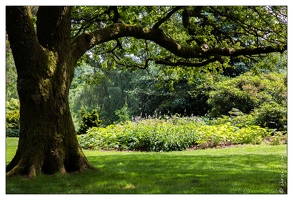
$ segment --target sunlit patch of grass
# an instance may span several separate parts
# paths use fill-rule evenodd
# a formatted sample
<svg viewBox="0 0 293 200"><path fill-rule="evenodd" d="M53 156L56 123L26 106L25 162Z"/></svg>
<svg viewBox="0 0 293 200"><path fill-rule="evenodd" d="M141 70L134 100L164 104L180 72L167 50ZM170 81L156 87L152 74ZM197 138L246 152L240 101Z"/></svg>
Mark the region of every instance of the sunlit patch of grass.
<svg viewBox="0 0 293 200"><path fill-rule="evenodd" d="M287 158L286 145L272 146L257 146L249 145L231 148L198 150L192 151L170 152L161 153L155 152L138 152L94 151L86 150L84 151L89 161L101 170L101 172L91 171L87 171L80 173L75 173L47 175L41 175L31 180L29 180L24 177L15 177L7 178L6 183L6 193L45 194L252 194L279 194L280 190L280 179L281 173L284 173L284 182L287 183ZM12 148L7 148L7 157L8 161L13 158Z"/></svg>

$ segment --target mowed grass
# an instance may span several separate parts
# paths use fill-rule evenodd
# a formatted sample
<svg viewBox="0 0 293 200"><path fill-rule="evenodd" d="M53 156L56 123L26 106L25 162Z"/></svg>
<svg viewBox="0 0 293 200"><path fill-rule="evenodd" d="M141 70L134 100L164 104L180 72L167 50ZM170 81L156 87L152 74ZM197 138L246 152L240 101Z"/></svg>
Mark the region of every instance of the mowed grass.
<svg viewBox="0 0 293 200"><path fill-rule="evenodd" d="M90 171L64 174L42 175L30 180L22 176L18 176L6 178L6 193L37 194L138 194L274 194L287 193L286 189L287 185L287 145L271 146L260 145L258 146L247 146L219 149L211 149L163 153L157 152L138 152L92 151L86 150L84 151L89 161L95 166L99 168L102 172ZM17 138L7 138L6 143L6 165L12 159L16 149L17 143Z"/></svg>

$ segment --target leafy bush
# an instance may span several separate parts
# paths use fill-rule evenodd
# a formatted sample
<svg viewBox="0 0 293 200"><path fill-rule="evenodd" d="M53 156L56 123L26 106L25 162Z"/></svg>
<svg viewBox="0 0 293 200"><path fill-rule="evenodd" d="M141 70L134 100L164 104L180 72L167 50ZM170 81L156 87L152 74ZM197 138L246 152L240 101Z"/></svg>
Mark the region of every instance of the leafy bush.
<svg viewBox="0 0 293 200"><path fill-rule="evenodd" d="M128 122L123 125L120 124L107 126L106 128L92 128L88 130L86 135L82 135L78 137L79 142L82 148L89 149L105 149L128 150L151 151L169 151L184 150L191 147L196 148L205 148L237 144L260 144L264 138L268 138L273 131L257 126L249 126L240 128L236 126L234 126L229 122L217 125L209 125L207 124L197 117L181 118L174 116L172 118L167 120L163 119L148 119L137 122Z"/></svg>
<svg viewBox="0 0 293 200"><path fill-rule="evenodd" d="M254 110L253 114L255 118L255 124L256 124L262 127L266 127L283 131L287 129L287 108L275 102L266 102L259 107Z"/></svg>
<svg viewBox="0 0 293 200"><path fill-rule="evenodd" d="M94 109L90 112L83 110L81 111L83 123L80 126L80 128L77 134L85 134L88 129L92 127L96 127L100 126L101 122L101 120L99 120L99 116L97 111L98 110Z"/></svg>
<svg viewBox="0 0 293 200"><path fill-rule="evenodd" d="M19 129L19 124L20 114L19 110L20 108L20 104L18 99L11 98L10 101L6 101L6 128L9 129Z"/></svg>
<svg viewBox="0 0 293 200"><path fill-rule="evenodd" d="M286 107L287 95L287 88L285 82L286 74L272 73L266 74L254 75L250 72L248 72L233 79L227 79L226 81L218 82L214 85L214 90L210 92L208 101L207 102L212 108L210 112L212 117L218 117L222 115L227 115L234 108L236 108L242 112L247 114L251 112L254 108L260 107L263 103L268 102L275 102L282 106Z"/></svg>

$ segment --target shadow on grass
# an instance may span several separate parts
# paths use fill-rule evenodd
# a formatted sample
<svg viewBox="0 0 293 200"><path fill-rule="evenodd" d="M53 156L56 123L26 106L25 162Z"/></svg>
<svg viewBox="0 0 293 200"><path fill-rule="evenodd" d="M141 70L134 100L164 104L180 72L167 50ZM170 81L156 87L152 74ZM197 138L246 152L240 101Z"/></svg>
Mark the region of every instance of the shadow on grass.
<svg viewBox="0 0 293 200"><path fill-rule="evenodd" d="M118 153L93 156L87 156L88 160L94 165L103 171L101 172L88 171L81 173L74 173L70 174L49 176L43 175L29 181L23 178L17 177L13 177L7 180L7 193L41 193L45 194L52 193L64 193L68 194L72 193L117 194L201 194L278 194L282 192L286 193L287 173L287 162L286 158L281 159L280 155L273 155L251 154L239 155L235 154L231 155L190 155L167 153L124 153L122 154Z"/></svg>

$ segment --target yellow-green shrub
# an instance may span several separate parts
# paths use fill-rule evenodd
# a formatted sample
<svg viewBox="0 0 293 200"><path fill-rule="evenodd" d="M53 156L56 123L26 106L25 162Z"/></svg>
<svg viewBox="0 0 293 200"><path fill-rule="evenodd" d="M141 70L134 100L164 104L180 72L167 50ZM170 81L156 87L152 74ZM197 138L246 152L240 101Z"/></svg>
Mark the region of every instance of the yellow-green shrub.
<svg viewBox="0 0 293 200"><path fill-rule="evenodd" d="M78 137L81 147L91 149L105 149L128 150L151 151L165 151L184 150L190 147L200 148L204 148L222 146L234 144L260 144L263 138L267 137L271 134L270 130L256 126L249 126L240 128L232 125L228 122L223 124L215 125L208 125L200 121L194 120L191 118L174 118L170 120L150 119L137 122L128 122L123 125L111 125L104 128L100 128L96 127L88 130L87 134Z"/></svg>
<svg viewBox="0 0 293 200"><path fill-rule="evenodd" d="M9 129L19 129L19 124L20 114L19 110L20 108L20 104L18 99L11 98L10 101L6 101L6 128Z"/></svg>

